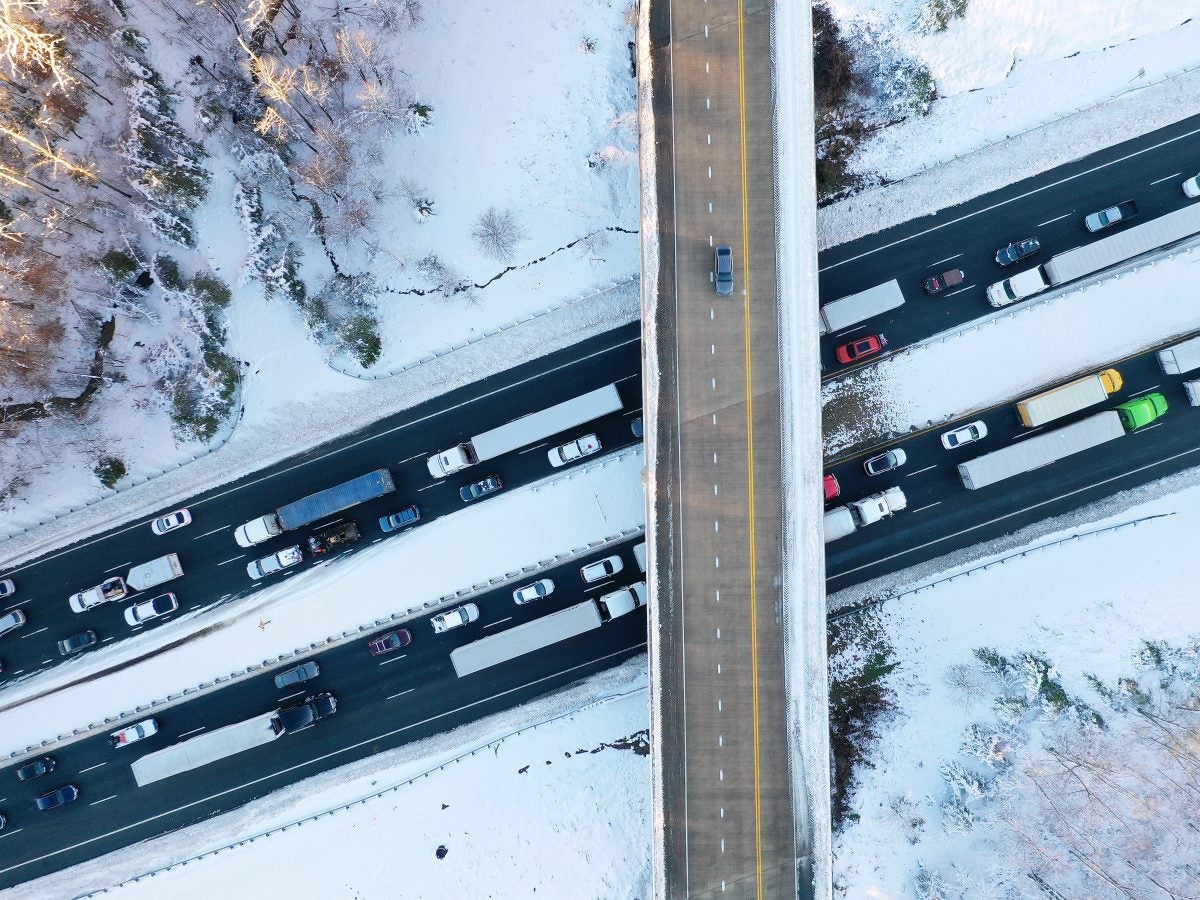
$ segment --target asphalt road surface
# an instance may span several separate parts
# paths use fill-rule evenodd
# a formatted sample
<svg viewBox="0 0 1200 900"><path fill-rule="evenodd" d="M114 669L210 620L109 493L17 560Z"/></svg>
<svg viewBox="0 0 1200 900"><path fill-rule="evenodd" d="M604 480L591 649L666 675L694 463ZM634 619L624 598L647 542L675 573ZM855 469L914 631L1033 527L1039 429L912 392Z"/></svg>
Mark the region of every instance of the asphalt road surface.
<svg viewBox="0 0 1200 900"><path fill-rule="evenodd" d="M1 573L14 579L18 589L3 610L22 608L29 622L0 640L1 682L35 673L61 663L56 641L86 629L96 630L102 647L138 632L124 621L123 610L132 603L172 590L179 598L180 614L234 600L315 564L304 541L308 534L330 521L353 519L364 535L355 550L384 538L377 518L416 503L424 522L465 509L458 488L495 472L507 489L538 480L553 472L545 453L554 445L550 439L436 481L426 469L426 458L482 431L615 381L626 408L561 436L559 443L595 431L606 451L638 442L629 427L641 411L640 331L636 322L447 394L309 452L185 501L193 517L192 525L160 537L152 534L148 519L118 527ZM233 530L243 523L308 494L384 466L392 472L398 490L246 550L234 542ZM77 615L68 607L67 597L114 575L124 575L130 567L171 552L178 553L185 575L124 601L107 603ZM304 547L305 563L255 582L247 575L246 563L297 543ZM148 622L144 628L159 627L174 616Z"/></svg>
<svg viewBox="0 0 1200 900"><path fill-rule="evenodd" d="M646 614L643 608L610 621L595 630L555 645L549 652L531 654L459 679L449 661L450 649L643 579L632 551L639 537L532 577L551 577L557 585L553 595L523 606L514 603L511 591L525 581L471 599L482 611L478 621L435 635L426 616L386 628L408 627L414 638L409 646L377 658L369 654L366 635L309 658L317 661L321 672L315 680L281 691L273 683L274 672L235 681L230 686L154 714L159 734L115 750L104 733L51 752L58 764L54 772L28 782L17 781L14 765L0 771L0 809L9 819L0 835L0 889L74 865L111 851L211 817L319 772L421 739L510 708L611 667L645 650ZM327 690L339 700L335 715L297 733L186 773L138 788L129 766L136 758L202 732L251 718ZM585 586L577 570L584 563L614 553L622 556L624 571L603 582ZM67 783L78 786L81 796L75 803L50 811L36 811L33 798Z"/></svg>

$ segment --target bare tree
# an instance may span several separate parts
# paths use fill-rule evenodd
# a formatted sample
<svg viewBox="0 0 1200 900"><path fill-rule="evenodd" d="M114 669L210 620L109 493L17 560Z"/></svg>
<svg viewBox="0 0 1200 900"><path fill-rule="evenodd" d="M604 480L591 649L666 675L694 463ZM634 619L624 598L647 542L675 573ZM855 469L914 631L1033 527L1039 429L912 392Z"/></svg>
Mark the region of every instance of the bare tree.
<svg viewBox="0 0 1200 900"><path fill-rule="evenodd" d="M492 206L479 216L471 232L472 237L481 253L499 261L509 261L513 257L517 244L527 236L511 209L500 210Z"/></svg>

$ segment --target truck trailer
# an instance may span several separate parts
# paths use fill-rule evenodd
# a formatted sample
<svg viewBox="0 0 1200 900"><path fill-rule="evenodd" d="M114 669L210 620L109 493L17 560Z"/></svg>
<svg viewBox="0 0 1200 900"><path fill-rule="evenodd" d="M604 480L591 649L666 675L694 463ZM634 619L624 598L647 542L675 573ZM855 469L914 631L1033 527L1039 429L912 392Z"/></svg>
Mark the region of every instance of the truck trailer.
<svg viewBox="0 0 1200 900"><path fill-rule="evenodd" d="M450 653L451 661L458 677L463 677L598 628L603 624L602 611L595 600L589 600L455 648Z"/></svg>
<svg viewBox="0 0 1200 900"><path fill-rule="evenodd" d="M972 490L982 488L1019 474L1029 472L1122 436L1152 422L1165 413L1167 406L1165 398L1161 393L1152 393L1121 404L1115 409L1102 412L1066 426L1023 439L1011 445L983 455L958 465L958 471L965 487Z"/></svg>
<svg viewBox="0 0 1200 900"><path fill-rule="evenodd" d="M1161 368L1164 374L1173 375L1183 374L1200 367L1200 335L1159 351L1157 357Z"/></svg>
<svg viewBox="0 0 1200 900"><path fill-rule="evenodd" d="M820 334L824 334L838 331L901 306L905 301L897 279L835 300L820 307Z"/></svg>
<svg viewBox="0 0 1200 900"><path fill-rule="evenodd" d="M126 581L129 586L136 590L145 590L184 575L177 553L171 553L137 566L132 567L127 574Z"/></svg>
<svg viewBox="0 0 1200 900"><path fill-rule="evenodd" d="M275 711L207 732L143 756L133 762L131 767L137 784L143 786L223 759L240 752L272 742L284 734L284 729Z"/></svg>
<svg viewBox="0 0 1200 900"><path fill-rule="evenodd" d="M395 490L395 484L388 469L379 469L338 485L310 495L281 507L277 510L243 524L235 530L235 539L240 547L246 548L278 536L285 531L305 526L349 507L384 495Z"/></svg>
<svg viewBox="0 0 1200 900"><path fill-rule="evenodd" d="M1001 307L1037 294L1049 288L1079 279L1151 252L1165 248L1200 233L1200 204L1191 205L1124 230L1092 243L1057 254L1041 265L989 286L987 292L989 303L995 307Z"/></svg>
<svg viewBox="0 0 1200 900"><path fill-rule="evenodd" d="M542 410L527 415L475 436L468 441L428 458L427 467L433 478L442 478L471 466L566 431L622 409L623 404L614 383Z"/></svg>
<svg viewBox="0 0 1200 900"><path fill-rule="evenodd" d="M1109 396L1122 388L1124 380L1117 369L1107 369L1098 373L1086 376L1045 391L1019 402L1016 408L1022 423L1027 427L1039 427L1054 420L1107 400Z"/></svg>

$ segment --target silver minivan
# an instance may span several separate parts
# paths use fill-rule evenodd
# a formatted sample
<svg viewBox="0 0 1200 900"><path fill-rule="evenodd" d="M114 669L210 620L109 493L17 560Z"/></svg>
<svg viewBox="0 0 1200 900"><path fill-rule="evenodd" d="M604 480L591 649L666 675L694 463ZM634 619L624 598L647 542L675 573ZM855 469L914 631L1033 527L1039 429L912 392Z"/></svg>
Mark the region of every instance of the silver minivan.
<svg viewBox="0 0 1200 900"><path fill-rule="evenodd" d="M16 609L0 618L0 636L8 633L20 627L26 623L26 619L25 615L21 609Z"/></svg>

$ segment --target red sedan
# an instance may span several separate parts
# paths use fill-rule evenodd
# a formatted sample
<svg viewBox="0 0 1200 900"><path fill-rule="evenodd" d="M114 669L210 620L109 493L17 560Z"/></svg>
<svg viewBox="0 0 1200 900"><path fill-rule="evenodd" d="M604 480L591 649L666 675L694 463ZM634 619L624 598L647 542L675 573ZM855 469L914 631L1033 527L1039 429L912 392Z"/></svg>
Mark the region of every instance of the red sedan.
<svg viewBox="0 0 1200 900"><path fill-rule="evenodd" d="M881 334L879 335L869 335L838 347L836 351L836 356L839 362L845 364L852 363L879 353L887 344L886 338Z"/></svg>
<svg viewBox="0 0 1200 900"><path fill-rule="evenodd" d="M840 486L835 476L831 474L825 474L823 482L824 486L824 497L825 503L829 503L836 499L840 496Z"/></svg>

